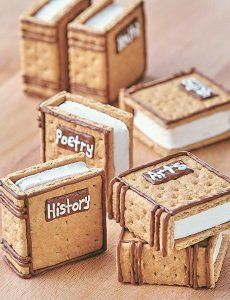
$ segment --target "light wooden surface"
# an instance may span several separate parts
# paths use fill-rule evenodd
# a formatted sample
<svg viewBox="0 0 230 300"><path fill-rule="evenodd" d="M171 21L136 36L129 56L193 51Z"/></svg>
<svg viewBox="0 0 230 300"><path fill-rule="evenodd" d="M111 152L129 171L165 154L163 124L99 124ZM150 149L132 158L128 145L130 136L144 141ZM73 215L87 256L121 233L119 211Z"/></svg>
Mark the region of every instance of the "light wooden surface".
<svg viewBox="0 0 230 300"><path fill-rule="evenodd" d="M230 28L229 24L230 8L229 0L176 0L172 1L158 0L147 0L149 64L148 77L159 77L194 65L230 88ZM195 291L189 288L156 286L131 286L118 283L115 265L115 247L120 228L113 222L108 222L108 251L102 255L76 264L69 265L27 281L18 278L0 261L0 299L142 299L230 299L230 253L228 252L217 287L213 290L204 289ZM28 0L15 0L5 1L1 0L0 5L0 18L1 22L0 31L0 106L0 177L10 172L39 162L39 133L36 120L36 107L40 100L27 97L21 92L20 83L18 46L18 16L32 2ZM194 152L226 174L230 174L230 144L229 140ZM139 142L135 140L135 165L155 159L156 155Z"/></svg>

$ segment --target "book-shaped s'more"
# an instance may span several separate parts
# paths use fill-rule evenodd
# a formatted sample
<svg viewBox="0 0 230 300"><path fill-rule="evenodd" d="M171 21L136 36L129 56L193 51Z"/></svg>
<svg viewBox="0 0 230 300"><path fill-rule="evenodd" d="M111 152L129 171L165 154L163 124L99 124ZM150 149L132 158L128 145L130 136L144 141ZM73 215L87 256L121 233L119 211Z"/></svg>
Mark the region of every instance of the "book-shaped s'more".
<svg viewBox="0 0 230 300"><path fill-rule="evenodd" d="M230 137L230 95L229 91L209 78L194 69L192 69L187 72L182 72L171 77L161 80L157 80L137 85L122 91L120 95L120 107L134 114L135 135L146 144L162 155L168 155L183 150L189 150L201 147Z"/></svg>
<svg viewBox="0 0 230 300"><path fill-rule="evenodd" d="M133 147L132 143L133 117L131 114L111 106L102 104L96 101L67 93L62 92L44 102L40 106L40 116L39 121L42 133L42 151L43 161L57 158L72 153L84 152L86 156L87 165L103 168L105 171L108 183L116 175L128 169L132 166Z"/></svg>
<svg viewBox="0 0 230 300"><path fill-rule="evenodd" d="M111 183L111 195L108 201L108 214L110 219L114 218L120 225L149 243L156 250L161 250L162 255L165 256L173 250L179 250L187 247L230 228L230 181L228 177L222 174L189 152L180 152L151 163L127 171L113 179Z"/></svg>
<svg viewBox="0 0 230 300"><path fill-rule="evenodd" d="M156 251L146 242L138 238L127 230L122 229L121 235L117 247L117 257L118 279L121 282L141 284L145 283L150 284L176 285L189 286L195 288L205 287L210 288L214 288L221 272L222 266L229 244L229 236L226 234L221 234L206 239L196 244L180 250L174 250L170 256L162 257L160 253Z"/></svg>
<svg viewBox="0 0 230 300"><path fill-rule="evenodd" d="M94 98L101 102L106 103L116 100L118 96L120 88L126 87L137 81L143 74L145 70L146 62L145 27L144 5L142 0L104 0L98 2L86 10L72 22L68 26L70 89L71 92Z"/></svg>
<svg viewBox="0 0 230 300"><path fill-rule="evenodd" d="M83 11L86 8L90 5L90 0L43 0L34 5L30 10L21 16L20 21L21 43L21 65L23 80L23 88L25 92L42 97L48 97L62 90L67 90L69 85L68 74L68 58L67 35L67 24Z"/></svg>
<svg viewBox="0 0 230 300"><path fill-rule="evenodd" d="M2 208L2 254L5 262L19 277L28 278L39 273L62 265L66 263L96 255L106 250L106 235L105 190L104 170L88 167L85 162L84 154L68 156L32 167L9 175L1 180L0 191L0 200Z"/></svg>

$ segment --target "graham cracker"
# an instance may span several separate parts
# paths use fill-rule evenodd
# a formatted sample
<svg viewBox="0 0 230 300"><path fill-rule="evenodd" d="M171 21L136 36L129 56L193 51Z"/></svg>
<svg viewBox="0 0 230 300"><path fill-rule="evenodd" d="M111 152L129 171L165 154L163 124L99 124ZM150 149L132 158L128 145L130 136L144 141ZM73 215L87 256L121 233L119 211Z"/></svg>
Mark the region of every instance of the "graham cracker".
<svg viewBox="0 0 230 300"><path fill-rule="evenodd" d="M141 112L147 117L154 121L163 128L168 129L172 129L184 124L188 124L193 121L198 120L204 117L213 115L216 113L226 111L230 109L230 95L229 90L211 79L194 68L187 71L178 73L163 79L138 84L126 89L122 89L120 93L120 107L130 113ZM190 150L202 147L230 137L229 130L222 133L218 133L214 136L209 138L204 138L198 142L192 143L182 147L175 147L171 149L161 145L147 137L145 133L135 128L135 136L141 140L141 141L155 150L160 155L167 155L184 150ZM198 97L182 88L181 84L183 80L187 80L193 78L198 80L207 87L212 89L215 94L215 96L205 99L200 99Z"/></svg>
<svg viewBox="0 0 230 300"><path fill-rule="evenodd" d="M43 171L70 164L78 161L83 162L86 160L83 154L72 155L35 166L9 175L5 178L1 180L0 195L0 199L2 206L2 254L4 260L16 274L23 278L28 278L37 274L56 267L61 266L67 263L86 258L100 253L106 250L106 226L105 203L105 179L103 169L90 168L84 173L67 177L56 181L31 188L23 192L14 184L17 180ZM47 203L55 203L65 197L69 199L73 197L77 198L82 192L90 196L89 205L87 210L82 210L55 216L49 219L47 217ZM23 204L20 206L16 205L17 201Z"/></svg>
<svg viewBox="0 0 230 300"><path fill-rule="evenodd" d="M87 164L90 166L94 166L105 169L107 184L108 185L110 180L115 176L114 169L114 141L113 128L64 112L60 110L58 106L65 101L70 101L82 104L87 107L91 108L104 113L123 122L129 131L130 140L129 145L129 166L131 167L133 163L133 118L131 114L111 106L102 104L96 101L78 95L74 95L64 92L62 92L42 103L39 108L39 127L41 127L41 138L42 136L41 144L42 160L46 161L67 155L73 153L71 149L65 149L58 146L55 142L55 137L57 126L63 126L68 129L83 134L87 134L95 139L95 147L94 156L91 158L86 157Z"/></svg>
<svg viewBox="0 0 230 300"><path fill-rule="evenodd" d="M75 0L71 3L67 4L65 8L60 11L51 21L38 20L34 15L50 1L46 0L42 0L37 3L20 17L20 30L21 40L20 44L21 60L21 66L23 82L23 90L30 94L41 97L48 97L62 90L66 90L69 88L68 69L68 58L67 35L67 24L83 11L86 8L90 5L90 0Z"/></svg>
<svg viewBox="0 0 230 300"><path fill-rule="evenodd" d="M142 0L127 1L115 0L104 0L96 3L86 10L82 14L69 24L68 28L70 84L70 91L85 96L91 97L103 103L111 102L117 99L120 88L129 86L138 80L144 73L146 66L146 52L144 4ZM119 4L124 7L124 11L109 24L102 29L89 28L85 24L90 18L112 3ZM118 49L118 40L121 35L125 35L129 37L129 27L136 28L136 36L132 36L129 43L120 51Z"/></svg>
<svg viewBox="0 0 230 300"><path fill-rule="evenodd" d="M187 248L173 251L170 256L162 257L160 253L156 251L147 243L128 231L129 230L122 229L117 248L117 257L118 279L121 282L136 284L175 285L186 286L197 288L205 287L210 288L214 288L218 279L217 273L219 274L221 270L223 261L229 245L229 235L223 235L219 250L219 252L215 261L213 259L213 253L217 245L218 236L214 236Z"/></svg>
<svg viewBox="0 0 230 300"><path fill-rule="evenodd" d="M197 229L197 232L176 238L174 238L175 224L180 220L193 216L199 216L199 213L207 211L229 202L230 187L229 178L218 171L189 152L180 152L145 165L135 168L123 173L116 177L111 181L111 192L107 207L109 219L114 219L124 227L150 244L156 250L160 250L164 257L173 250L179 250L199 242L211 236L216 235L225 230L229 229L230 225L229 221L209 227L202 230ZM144 174L150 174L147 172L164 168L179 161L186 166L187 173L174 171L178 177L171 178L171 173L165 173L165 181L155 184Z"/></svg>

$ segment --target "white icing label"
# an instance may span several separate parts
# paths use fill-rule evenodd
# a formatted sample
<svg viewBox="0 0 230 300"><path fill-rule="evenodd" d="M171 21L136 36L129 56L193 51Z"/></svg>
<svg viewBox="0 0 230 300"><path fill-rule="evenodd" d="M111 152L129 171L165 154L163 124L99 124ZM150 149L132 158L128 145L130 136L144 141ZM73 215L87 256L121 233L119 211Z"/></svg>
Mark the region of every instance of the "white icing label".
<svg viewBox="0 0 230 300"><path fill-rule="evenodd" d="M183 161L179 160L180 161L177 161L150 171L143 173L143 176L146 180L155 185L167 182L171 180L174 180L180 177L188 174L193 172Z"/></svg>
<svg viewBox="0 0 230 300"><path fill-rule="evenodd" d="M122 51L137 38L140 34L140 23L136 20L135 19L132 23L117 36L117 50L119 54Z"/></svg>
<svg viewBox="0 0 230 300"><path fill-rule="evenodd" d="M79 132L60 125L59 125L56 130L55 138L55 142L59 147L72 151L79 153L80 152L84 152L87 158L93 158L94 154L95 142L95 138L92 136L88 134Z"/></svg>
<svg viewBox="0 0 230 300"><path fill-rule="evenodd" d="M55 219L76 213L85 211L89 210L90 206L90 196L87 188L82 190L81 190L65 195L47 200L46 203L46 207L45 211L46 221L51 221Z"/></svg>
<svg viewBox="0 0 230 300"><path fill-rule="evenodd" d="M194 94L200 98L203 99L207 99L216 96L216 95L211 88L208 87L203 84L198 80L194 78L189 78L182 80L181 84L187 92L193 93Z"/></svg>

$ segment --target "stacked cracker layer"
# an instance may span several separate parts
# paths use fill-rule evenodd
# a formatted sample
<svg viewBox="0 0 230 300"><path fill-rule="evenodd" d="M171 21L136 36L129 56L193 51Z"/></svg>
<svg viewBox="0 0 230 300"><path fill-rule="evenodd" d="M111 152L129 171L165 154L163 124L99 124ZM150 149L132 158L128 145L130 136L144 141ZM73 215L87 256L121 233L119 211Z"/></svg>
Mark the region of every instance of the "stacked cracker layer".
<svg viewBox="0 0 230 300"><path fill-rule="evenodd" d="M190 286L195 288L200 287L214 287L219 277L222 265L229 243L229 236L223 232L230 228L230 183L229 179L207 164L188 152L180 152L144 166L132 169L114 178L111 183L111 193L108 203L108 214L110 219L114 219L123 227L117 248L117 257L118 277L120 282L178 285Z"/></svg>

